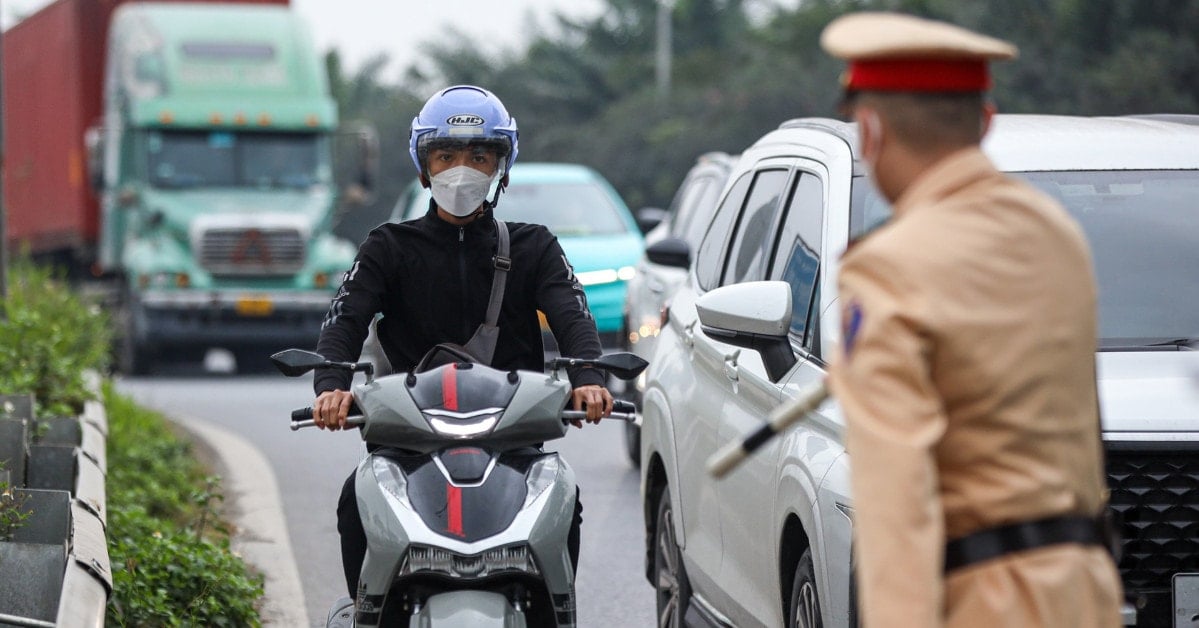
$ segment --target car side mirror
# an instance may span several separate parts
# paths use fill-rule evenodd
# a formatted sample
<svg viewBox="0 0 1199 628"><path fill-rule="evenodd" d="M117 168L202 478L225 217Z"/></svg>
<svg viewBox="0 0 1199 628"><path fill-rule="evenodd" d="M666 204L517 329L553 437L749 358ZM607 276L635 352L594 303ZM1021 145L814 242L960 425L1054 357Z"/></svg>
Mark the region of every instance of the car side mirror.
<svg viewBox="0 0 1199 628"><path fill-rule="evenodd" d="M700 297L695 303L702 331L718 341L756 351L761 355L771 381L778 383L797 362L788 335L792 314L792 298L790 284L782 281L759 281L729 285L715 289Z"/></svg>
<svg viewBox="0 0 1199 628"><path fill-rule="evenodd" d="M660 208L654 207L645 207L640 209L636 212L635 217L639 230L644 234L649 232L660 224L666 219L668 212Z"/></svg>
<svg viewBox="0 0 1199 628"><path fill-rule="evenodd" d="M690 268L691 258L690 244L679 238L668 237L657 241L647 247L645 252L648 260L653 263L661 265L685 269Z"/></svg>

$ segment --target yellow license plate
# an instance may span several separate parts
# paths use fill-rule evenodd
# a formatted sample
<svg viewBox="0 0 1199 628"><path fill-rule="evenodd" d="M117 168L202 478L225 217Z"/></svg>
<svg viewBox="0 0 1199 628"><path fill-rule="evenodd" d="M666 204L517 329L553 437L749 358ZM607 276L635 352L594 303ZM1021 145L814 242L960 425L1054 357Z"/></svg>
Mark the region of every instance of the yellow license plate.
<svg viewBox="0 0 1199 628"><path fill-rule="evenodd" d="M242 316L259 317L269 316L273 311L273 302L269 297L257 296L243 296L238 298L235 307L237 313Z"/></svg>
<svg viewBox="0 0 1199 628"><path fill-rule="evenodd" d="M541 329L544 331L549 331L550 327L549 326L548 321L545 315L542 311L538 310L537 313L539 320Z"/></svg>

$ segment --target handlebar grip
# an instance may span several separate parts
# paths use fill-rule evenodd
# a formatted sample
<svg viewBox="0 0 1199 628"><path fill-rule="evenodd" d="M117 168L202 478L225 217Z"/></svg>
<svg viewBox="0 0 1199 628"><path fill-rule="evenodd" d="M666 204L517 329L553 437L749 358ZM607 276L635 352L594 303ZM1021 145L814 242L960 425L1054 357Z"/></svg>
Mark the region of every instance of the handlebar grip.
<svg viewBox="0 0 1199 628"><path fill-rule="evenodd" d="M637 410L636 406L633 402L625 400L614 400L613 407L613 413L628 414L635 414Z"/></svg>
<svg viewBox="0 0 1199 628"><path fill-rule="evenodd" d="M291 416L291 421L294 422L313 420L313 407L306 407L298 409L292 411Z"/></svg>

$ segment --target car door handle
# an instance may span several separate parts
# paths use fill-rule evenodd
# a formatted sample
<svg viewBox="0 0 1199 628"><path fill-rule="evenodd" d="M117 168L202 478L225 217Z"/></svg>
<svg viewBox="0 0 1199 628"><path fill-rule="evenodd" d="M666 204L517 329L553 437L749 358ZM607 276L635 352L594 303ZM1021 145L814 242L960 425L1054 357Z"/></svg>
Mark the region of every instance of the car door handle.
<svg viewBox="0 0 1199 628"><path fill-rule="evenodd" d="M737 360L741 351L737 350L724 356L723 365L723 370L726 377L732 381L738 381L739 377Z"/></svg>
<svg viewBox="0 0 1199 628"><path fill-rule="evenodd" d="M660 282L651 280L647 280L646 284L646 288L652 293L658 295L662 294L665 290L665 286Z"/></svg>
<svg viewBox="0 0 1199 628"><path fill-rule="evenodd" d="M682 341L689 347L694 346L694 329L698 321L698 319L688 324L683 327Z"/></svg>

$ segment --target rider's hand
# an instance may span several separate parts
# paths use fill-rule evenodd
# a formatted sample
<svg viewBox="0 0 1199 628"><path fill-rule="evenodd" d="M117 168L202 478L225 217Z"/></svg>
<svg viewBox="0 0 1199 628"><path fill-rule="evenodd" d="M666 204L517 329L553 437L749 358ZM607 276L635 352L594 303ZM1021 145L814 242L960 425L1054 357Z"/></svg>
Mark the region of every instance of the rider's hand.
<svg viewBox="0 0 1199 628"><path fill-rule="evenodd" d="M313 417L315 425L321 429L338 430L345 428L350 407L353 399L351 392L340 390L324 391L317 397L313 405Z"/></svg>
<svg viewBox="0 0 1199 628"><path fill-rule="evenodd" d="M601 418L610 414L613 409L613 397L607 389L598 385L585 385L573 389L571 394L573 410L587 410L586 420L591 423L598 423ZM576 419L570 422L576 427L581 427L582 423Z"/></svg>

